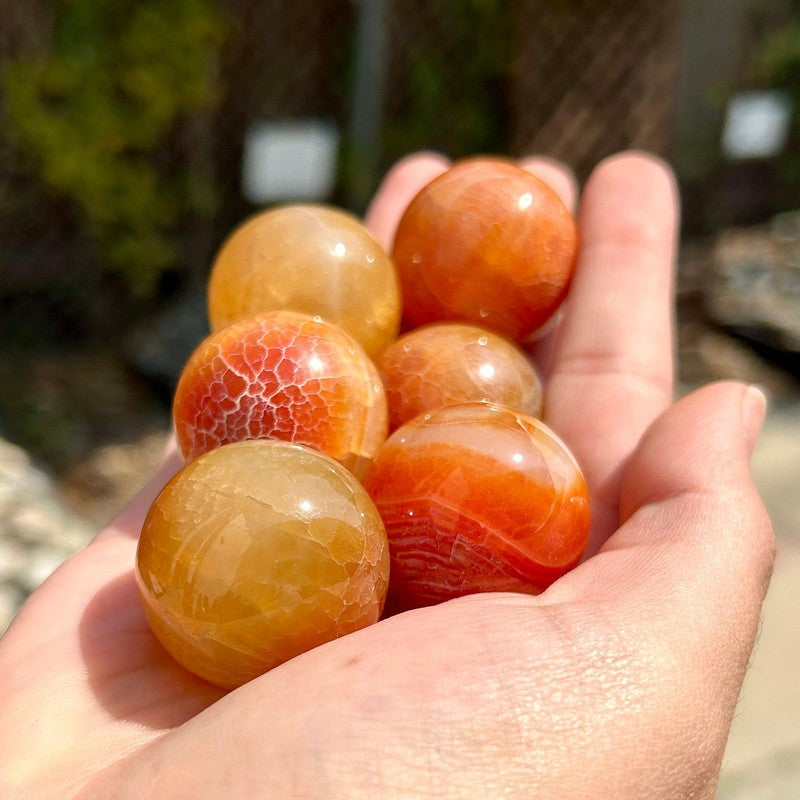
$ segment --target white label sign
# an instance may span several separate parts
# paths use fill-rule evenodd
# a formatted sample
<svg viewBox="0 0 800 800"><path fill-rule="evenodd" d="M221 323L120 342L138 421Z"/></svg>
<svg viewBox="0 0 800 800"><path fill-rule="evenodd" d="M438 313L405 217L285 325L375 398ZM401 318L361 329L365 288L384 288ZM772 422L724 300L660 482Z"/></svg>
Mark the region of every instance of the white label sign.
<svg viewBox="0 0 800 800"><path fill-rule="evenodd" d="M744 92L733 97L728 106L722 141L723 152L731 159L768 158L779 154L785 146L788 137L792 111L792 103L789 96L779 91Z"/></svg>
<svg viewBox="0 0 800 800"><path fill-rule="evenodd" d="M335 124L322 120L287 120L256 123L251 126L245 136L242 170L242 192L246 199L255 205L286 201L321 201L329 197L334 190L339 142L339 134Z"/></svg>

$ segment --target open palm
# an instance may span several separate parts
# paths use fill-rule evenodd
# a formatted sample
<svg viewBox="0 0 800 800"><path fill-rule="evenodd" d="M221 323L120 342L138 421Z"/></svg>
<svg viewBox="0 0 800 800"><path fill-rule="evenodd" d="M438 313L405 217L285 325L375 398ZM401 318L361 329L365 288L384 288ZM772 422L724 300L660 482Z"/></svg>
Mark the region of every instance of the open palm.
<svg viewBox="0 0 800 800"><path fill-rule="evenodd" d="M179 463L175 452L127 510L32 596L0 643L0 796L34 798L220 797L243 798L713 797L724 744L754 637L774 554L770 525L749 477L747 462L764 410L758 393L732 382L708 386L672 405L672 283L677 211L673 181L659 161L629 153L601 163L585 187L580 207L581 257L559 326L537 345L535 355L546 375L546 419L576 453L591 488L594 520L588 559L538 597L510 594L476 595L396 616L302 655L231 693L210 686L176 665L155 641L141 612L132 574L137 536L148 504ZM367 215L367 224L386 245L409 198L446 165L438 156L418 154L391 171ZM573 182L558 165L532 159L524 165L550 183L570 205L575 202Z"/></svg>

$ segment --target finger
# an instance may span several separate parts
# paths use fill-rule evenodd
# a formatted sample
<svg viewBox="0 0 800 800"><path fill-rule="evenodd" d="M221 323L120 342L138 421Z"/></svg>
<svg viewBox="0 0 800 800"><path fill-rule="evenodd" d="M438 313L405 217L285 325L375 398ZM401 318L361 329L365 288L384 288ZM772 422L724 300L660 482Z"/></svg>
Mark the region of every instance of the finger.
<svg viewBox="0 0 800 800"><path fill-rule="evenodd" d="M579 599L656 662L664 696L672 698L677 717L696 718L698 708L704 709L704 718L696 721L714 736L709 746L721 755L759 625L760 610L772 570L775 544L770 521L750 476L749 459L766 408L762 393L731 382L708 386L680 400L651 426L626 468L622 483L621 512L625 522L598 554L551 587L550 604Z"/></svg>
<svg viewBox="0 0 800 800"><path fill-rule="evenodd" d="M551 370L545 393L545 413L549 422L572 447L587 476L593 499L593 533L588 552L594 552L616 526L620 470L646 429L671 400L673 385L673 341L672 292L677 224L677 197L671 172L653 156L628 153L608 159L596 168L584 190L579 217L581 249L564 316L559 325Z"/></svg>
<svg viewBox="0 0 800 800"><path fill-rule="evenodd" d="M578 187L577 180L573 172L564 165L555 160L540 156L531 156L519 160L519 166L539 178L554 190L570 212L574 214L578 195Z"/></svg>
<svg viewBox="0 0 800 800"><path fill-rule="evenodd" d="M726 638L735 635L741 639L732 658L745 661L758 624L759 611L771 573L775 547L771 524L750 475L749 460L764 415L765 401L759 390L728 382L710 385L683 398L660 417L647 432L626 468L622 483L621 510L624 523L595 556L555 584L549 602L563 601L565 592L602 605L612 613L637 615L646 607L648 621L669 631L672 623L708 650L708 665L719 664L718 655L732 649Z"/></svg>
<svg viewBox="0 0 800 800"><path fill-rule="evenodd" d="M401 217L413 197L429 182L447 170L450 164L447 158L437 153L421 152L406 157L395 164L387 174L377 191L365 215L365 225L379 243L387 252L391 252L396 229Z"/></svg>

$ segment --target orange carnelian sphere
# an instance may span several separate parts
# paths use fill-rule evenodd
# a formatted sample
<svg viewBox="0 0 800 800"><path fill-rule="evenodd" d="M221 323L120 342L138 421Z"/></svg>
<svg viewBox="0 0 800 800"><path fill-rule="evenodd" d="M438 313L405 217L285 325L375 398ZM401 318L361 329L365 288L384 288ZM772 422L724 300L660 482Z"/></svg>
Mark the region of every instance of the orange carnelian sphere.
<svg viewBox="0 0 800 800"><path fill-rule="evenodd" d="M182 455L188 460L221 445L245 439L278 438L316 447L359 474L385 439L387 432L387 411L385 393L375 366L356 342L339 327L320 319L289 311L275 311L240 320L211 335L193 352L178 381L173 404L174 425Z"/></svg>
<svg viewBox="0 0 800 800"><path fill-rule="evenodd" d="M389 408L390 430L398 427L418 414L451 404L469 401L486 401L504 404L534 416L540 416L542 400L541 383L534 367L520 348L503 337L479 327L460 323L442 323L420 327L402 336L384 351L377 363L386 391Z"/></svg>
<svg viewBox="0 0 800 800"><path fill-rule="evenodd" d="M389 592L393 608L403 609L427 605L469 593L491 591L539 593L578 562L586 545L589 528L589 501L587 487L577 463L557 436L538 420L506 407L481 403L468 403L441 408L420 416L395 431L378 454L365 484L384 521L391 554L391 582Z"/></svg>
<svg viewBox="0 0 800 800"><path fill-rule="evenodd" d="M370 356L375 356L397 336L401 311L398 279L391 260L358 219L346 212L324 206L295 205L276 208L253 216L232 233L219 250L208 282L208 305L211 328L216 330L236 320L259 312L287 309L318 315L341 326L356 339Z"/></svg>
<svg viewBox="0 0 800 800"><path fill-rule="evenodd" d="M577 236L574 220L554 191L527 171L501 159L477 158L461 161L423 188L409 205L400 222L394 244L393 255L402 286L405 315L416 325L442 320L461 320L483 325L521 342L547 321L565 297L576 258Z"/></svg>
<svg viewBox="0 0 800 800"><path fill-rule="evenodd" d="M184 467L165 487L147 514L137 550L136 580L148 621L161 644L183 666L206 680L224 687L237 687L302 652L378 621L385 600L389 562L385 530L373 503L356 479L330 458L302 446L276 441L248 441L228 445L206 454Z"/></svg>

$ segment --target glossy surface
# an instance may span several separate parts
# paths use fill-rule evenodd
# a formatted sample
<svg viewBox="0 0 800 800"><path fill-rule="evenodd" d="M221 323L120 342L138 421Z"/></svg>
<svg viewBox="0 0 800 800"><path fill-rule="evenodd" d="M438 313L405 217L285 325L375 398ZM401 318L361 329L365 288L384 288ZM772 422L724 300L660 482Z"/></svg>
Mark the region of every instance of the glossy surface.
<svg viewBox="0 0 800 800"><path fill-rule="evenodd" d="M385 350L377 363L386 391L389 408L390 429L394 429L421 413L454 403L470 401L490 401L510 406L533 416L541 414L541 384L535 369L521 349L503 337L476 326L454 323L443 323L421 327L402 336Z"/></svg>
<svg viewBox="0 0 800 800"><path fill-rule="evenodd" d="M422 189L409 205L399 224L392 252L401 282L406 316L415 325L444 320L461 320L485 326L522 342L548 320L565 297L576 257L577 235L573 218L555 193L546 184L514 164L497 159L479 158L460 162Z"/></svg>
<svg viewBox="0 0 800 800"><path fill-rule="evenodd" d="M357 340L369 355L375 356L397 336L401 310L397 276L390 258L355 217L345 212L324 206L296 205L276 208L253 216L232 233L219 250L209 279L208 306L212 330L216 330L240 318L260 312L287 309L318 315L341 326Z"/></svg>
<svg viewBox="0 0 800 800"><path fill-rule="evenodd" d="M210 682L225 687L235 687L309 649L377 621L385 601L389 564L385 532L375 507L360 484L334 461L310 449L281 442L248 441L220 448L187 465L163 490L146 517L137 552L136 580L149 623L164 648L186 668Z"/></svg>
<svg viewBox="0 0 800 800"><path fill-rule="evenodd" d="M313 446L360 475L387 435L387 411L385 393L376 368L356 342L336 325L298 313L280 310L241 320L211 335L193 353L183 371L174 395L173 420L181 453L188 460L226 443L247 439L276 438Z"/></svg>
<svg viewBox="0 0 800 800"><path fill-rule="evenodd" d="M505 407L473 403L446 407L420 417L397 430L380 451L365 483L386 525L391 557L391 606L400 609L427 605L469 593L488 591L540 592L577 563L585 547L589 528L589 502L586 484L575 461L562 442L543 423Z"/></svg>

